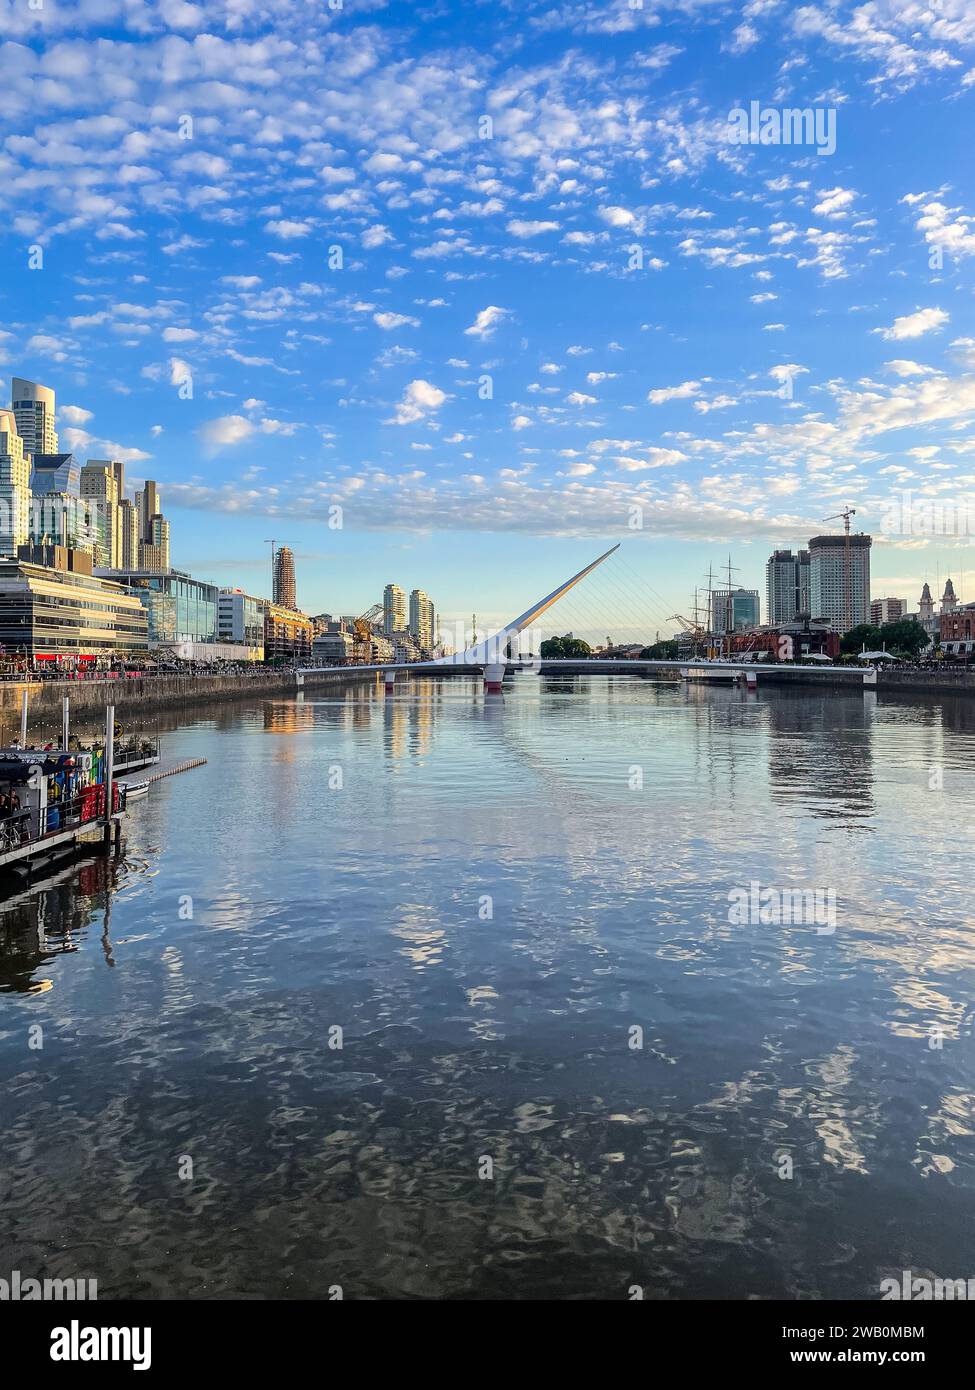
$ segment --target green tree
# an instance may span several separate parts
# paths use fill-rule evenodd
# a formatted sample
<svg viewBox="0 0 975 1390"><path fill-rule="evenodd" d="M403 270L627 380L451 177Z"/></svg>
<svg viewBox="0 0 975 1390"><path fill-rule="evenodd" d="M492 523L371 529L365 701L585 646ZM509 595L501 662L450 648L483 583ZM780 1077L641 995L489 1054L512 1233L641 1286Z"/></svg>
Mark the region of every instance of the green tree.
<svg viewBox="0 0 975 1390"><path fill-rule="evenodd" d="M591 649L588 643L568 633L561 637L556 636L545 640L541 643L540 654L543 659L577 659L586 658L591 655Z"/></svg>
<svg viewBox="0 0 975 1390"><path fill-rule="evenodd" d="M880 650L882 641L880 628L871 624L859 624L841 637L841 652L851 654L860 653L865 647L867 651Z"/></svg>
<svg viewBox="0 0 975 1390"><path fill-rule="evenodd" d="M678 644L675 638L658 641L644 648L640 654L640 658L646 660L676 660L678 653Z"/></svg>
<svg viewBox="0 0 975 1390"><path fill-rule="evenodd" d="M898 619L884 624L880 630L882 643L889 652L914 660L927 647L929 638L921 624L911 619Z"/></svg>

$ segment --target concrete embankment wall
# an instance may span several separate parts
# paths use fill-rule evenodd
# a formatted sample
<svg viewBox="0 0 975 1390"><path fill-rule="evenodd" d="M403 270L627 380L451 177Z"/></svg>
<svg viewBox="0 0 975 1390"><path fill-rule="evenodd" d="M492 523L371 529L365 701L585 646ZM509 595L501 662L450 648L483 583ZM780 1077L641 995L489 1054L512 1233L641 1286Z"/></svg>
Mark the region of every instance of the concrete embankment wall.
<svg viewBox="0 0 975 1390"><path fill-rule="evenodd" d="M879 671L877 688L880 692L952 694L971 697L975 692L975 673L941 673L937 671L904 671L892 670L888 672Z"/></svg>
<svg viewBox="0 0 975 1390"><path fill-rule="evenodd" d="M30 717L53 717L59 724L62 695L69 695L72 719L101 719L107 703L114 703L118 714L140 714L155 710L208 705L220 701L295 695L297 688L293 673L268 673L251 676L223 675L188 677L178 675L101 681L51 681L27 682ZM24 682L0 682L0 715L6 723L8 734L19 721ZM306 674L304 689L309 690L347 682L351 679L368 680L376 678L359 675L350 670Z"/></svg>

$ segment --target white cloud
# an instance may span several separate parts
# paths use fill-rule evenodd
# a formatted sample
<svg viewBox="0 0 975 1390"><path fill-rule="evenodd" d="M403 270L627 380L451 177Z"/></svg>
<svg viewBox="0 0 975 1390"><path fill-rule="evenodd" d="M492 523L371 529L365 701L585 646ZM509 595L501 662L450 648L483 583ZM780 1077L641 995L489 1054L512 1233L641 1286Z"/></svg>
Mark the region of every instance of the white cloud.
<svg viewBox="0 0 975 1390"><path fill-rule="evenodd" d="M81 407L72 405L60 406L58 412L60 418L72 425L79 426L84 424L89 420L93 418L93 413Z"/></svg>
<svg viewBox="0 0 975 1390"><path fill-rule="evenodd" d="M422 419L429 413L440 409L447 398L447 394L425 379L414 379L407 387L401 400L398 404L393 422L400 425L412 424Z"/></svg>
<svg viewBox="0 0 975 1390"><path fill-rule="evenodd" d="M384 225L376 224L364 230L361 239L362 246L366 249L374 249L393 239L392 235Z"/></svg>
<svg viewBox="0 0 975 1390"><path fill-rule="evenodd" d="M893 341L916 338L941 327L950 320L948 313L938 308L927 308L908 315L897 317L889 328L875 329L884 339Z"/></svg>
<svg viewBox="0 0 975 1390"><path fill-rule="evenodd" d="M856 196L856 191L837 187L832 189L819 192L820 201L814 205L813 210L814 214L832 218L840 218L845 217Z"/></svg>
<svg viewBox="0 0 975 1390"><path fill-rule="evenodd" d="M511 312L506 309L494 305L490 305L477 313L474 323L464 330L465 335L474 336L483 340L491 336L498 325Z"/></svg>
<svg viewBox="0 0 975 1390"><path fill-rule="evenodd" d="M273 220L266 224L265 229L268 233L283 240L298 239L309 235L312 229L309 223L290 220Z"/></svg>
<svg viewBox="0 0 975 1390"><path fill-rule="evenodd" d="M507 231L519 239L526 239L559 229L559 223L552 221L512 219L507 224Z"/></svg>
<svg viewBox="0 0 975 1390"><path fill-rule="evenodd" d="M693 380L683 382L677 386L653 389L648 392L647 399L650 403L657 405L676 399L685 399L693 397L700 393L702 382Z"/></svg>
<svg viewBox="0 0 975 1390"><path fill-rule="evenodd" d="M908 359L893 359L884 364L885 368L901 378L934 374L934 369Z"/></svg>
<svg viewBox="0 0 975 1390"><path fill-rule="evenodd" d="M382 312L373 315L374 322L383 330L390 331L405 326L418 327L420 322L417 318L392 312Z"/></svg>

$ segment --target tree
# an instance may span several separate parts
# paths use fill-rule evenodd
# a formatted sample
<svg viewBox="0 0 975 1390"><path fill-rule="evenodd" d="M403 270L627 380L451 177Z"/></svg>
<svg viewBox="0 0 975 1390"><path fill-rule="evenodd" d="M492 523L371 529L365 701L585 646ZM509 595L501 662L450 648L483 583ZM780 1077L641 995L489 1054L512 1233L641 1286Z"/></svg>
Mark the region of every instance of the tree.
<svg viewBox="0 0 975 1390"><path fill-rule="evenodd" d="M880 630L882 643L888 651L914 659L928 646L929 636L919 622L906 618L885 623Z"/></svg>
<svg viewBox="0 0 975 1390"><path fill-rule="evenodd" d="M640 654L640 659L647 660L676 660L678 653L678 644L675 638L658 641L644 648Z"/></svg>
<svg viewBox="0 0 975 1390"><path fill-rule="evenodd" d="M843 653L855 654L861 652L865 647L868 651L879 650L882 642L881 629L868 623L856 626L841 637L841 649Z"/></svg>
<svg viewBox="0 0 975 1390"><path fill-rule="evenodd" d="M545 640L541 643L540 654L543 659L577 659L586 658L591 655L591 648L584 640L575 638L572 634L568 633L561 637L556 636Z"/></svg>

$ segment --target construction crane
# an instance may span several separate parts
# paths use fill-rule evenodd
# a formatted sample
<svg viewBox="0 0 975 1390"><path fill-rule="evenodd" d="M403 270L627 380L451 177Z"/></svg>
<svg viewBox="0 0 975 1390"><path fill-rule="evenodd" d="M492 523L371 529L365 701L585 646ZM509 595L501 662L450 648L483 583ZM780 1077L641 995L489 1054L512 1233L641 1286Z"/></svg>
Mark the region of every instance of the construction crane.
<svg viewBox="0 0 975 1390"><path fill-rule="evenodd" d="M850 534L850 517L856 514L856 510L847 507L843 512L823 519L824 522L840 519L844 521L845 542L844 547L844 628L848 632L853 626L852 597L852 558Z"/></svg>
<svg viewBox="0 0 975 1390"><path fill-rule="evenodd" d="M698 640L704 636L704 630L699 623L693 621L678 613L667 616L666 622L676 621L681 625L684 630Z"/></svg>
<svg viewBox="0 0 975 1390"><path fill-rule="evenodd" d="M367 649L364 659L367 665L372 660L372 625L374 621L384 610L382 602L373 605L361 615L353 620L354 638L354 649L358 647L357 660L363 660L362 649L364 645Z"/></svg>

